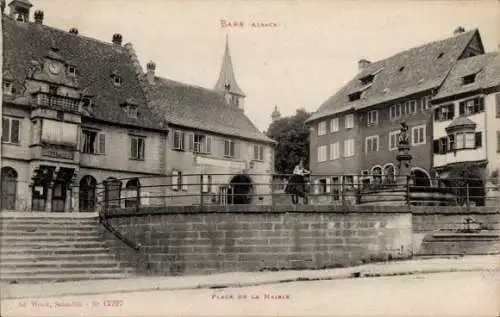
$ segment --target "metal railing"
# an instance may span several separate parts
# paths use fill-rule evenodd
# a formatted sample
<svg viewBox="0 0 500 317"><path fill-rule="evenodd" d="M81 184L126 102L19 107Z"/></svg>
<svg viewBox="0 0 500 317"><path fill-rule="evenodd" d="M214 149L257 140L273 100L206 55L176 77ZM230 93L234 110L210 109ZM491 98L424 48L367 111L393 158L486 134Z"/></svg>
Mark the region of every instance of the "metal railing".
<svg viewBox="0 0 500 317"><path fill-rule="evenodd" d="M275 206L292 204L291 195L285 191L286 186L298 184L288 184L289 174L270 175L266 174L246 174L242 176L231 174L184 174L153 177L116 179L99 184L97 195L98 199L97 205L103 217L112 215L116 209L133 211L145 206L196 205L202 210L206 205L227 205L242 204ZM392 204L396 203L408 205L441 205L482 206L488 203L498 205L500 191L496 180L491 181L476 179L430 179L426 177L420 178L412 176L392 176L359 174L327 175L311 174L304 184L306 200L299 199L299 203L345 205L368 204Z"/></svg>
<svg viewBox="0 0 500 317"><path fill-rule="evenodd" d="M80 112L80 100L78 99L64 96L56 95L44 92L37 92L33 94L35 99L38 106L47 107L52 109L65 111L76 112Z"/></svg>

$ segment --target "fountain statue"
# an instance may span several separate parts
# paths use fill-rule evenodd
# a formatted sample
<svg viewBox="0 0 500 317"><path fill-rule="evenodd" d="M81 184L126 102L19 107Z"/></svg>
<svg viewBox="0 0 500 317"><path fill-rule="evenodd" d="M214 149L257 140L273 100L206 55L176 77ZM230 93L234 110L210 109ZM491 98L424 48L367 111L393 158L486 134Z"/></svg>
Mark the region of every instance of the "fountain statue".
<svg viewBox="0 0 500 317"><path fill-rule="evenodd" d="M408 131L408 125L403 121L401 125L400 133L398 139L398 153L396 157L398 162L397 181L397 185L405 185L410 184L411 180L412 179L408 177L411 175L411 164L412 156L409 152L410 146Z"/></svg>

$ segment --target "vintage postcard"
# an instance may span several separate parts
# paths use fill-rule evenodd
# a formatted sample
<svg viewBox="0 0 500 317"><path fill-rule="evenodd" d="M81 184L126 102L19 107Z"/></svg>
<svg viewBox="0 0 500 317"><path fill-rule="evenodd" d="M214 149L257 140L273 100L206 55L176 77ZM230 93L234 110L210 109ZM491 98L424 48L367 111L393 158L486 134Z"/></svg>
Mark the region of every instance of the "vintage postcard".
<svg viewBox="0 0 500 317"><path fill-rule="evenodd" d="M469 1L321 0L230 1L214 0L0 0L2 14L0 130L0 315L6 317L41 316L500 316L500 2L496 0Z"/></svg>

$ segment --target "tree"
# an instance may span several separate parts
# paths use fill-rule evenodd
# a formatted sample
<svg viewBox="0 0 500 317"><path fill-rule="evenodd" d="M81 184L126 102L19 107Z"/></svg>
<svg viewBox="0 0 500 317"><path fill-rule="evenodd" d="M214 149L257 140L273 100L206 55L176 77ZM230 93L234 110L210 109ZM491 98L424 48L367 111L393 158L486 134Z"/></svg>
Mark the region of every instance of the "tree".
<svg viewBox="0 0 500 317"><path fill-rule="evenodd" d="M484 206L485 202L485 196L486 194L484 186L485 177L483 168L471 163L461 163L452 167L450 171L448 185L453 188L453 190L457 196L459 203L462 204L466 202L468 196L470 201L474 201L479 206Z"/></svg>
<svg viewBox="0 0 500 317"><path fill-rule="evenodd" d="M292 173L295 166L302 158L304 161L304 166L308 167L309 159L309 129L305 124L305 120L307 120L311 114L304 109L299 109L294 116L284 117L271 123L267 132L268 136L278 142L277 143L275 154L275 169L277 173L281 173L288 174Z"/></svg>

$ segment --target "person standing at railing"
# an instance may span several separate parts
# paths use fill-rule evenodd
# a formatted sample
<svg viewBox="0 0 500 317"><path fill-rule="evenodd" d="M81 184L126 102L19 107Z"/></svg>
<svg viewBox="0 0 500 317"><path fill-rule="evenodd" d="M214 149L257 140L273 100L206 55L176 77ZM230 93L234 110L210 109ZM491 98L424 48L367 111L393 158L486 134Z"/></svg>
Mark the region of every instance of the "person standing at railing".
<svg viewBox="0 0 500 317"><path fill-rule="evenodd" d="M304 203L307 203L306 190L306 177L311 173L306 169L304 167L303 161L301 158L299 162L295 167L285 190L285 194L286 193L291 195L293 204L298 204L298 198L301 197L304 199Z"/></svg>

